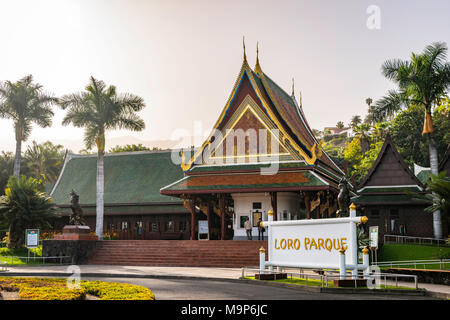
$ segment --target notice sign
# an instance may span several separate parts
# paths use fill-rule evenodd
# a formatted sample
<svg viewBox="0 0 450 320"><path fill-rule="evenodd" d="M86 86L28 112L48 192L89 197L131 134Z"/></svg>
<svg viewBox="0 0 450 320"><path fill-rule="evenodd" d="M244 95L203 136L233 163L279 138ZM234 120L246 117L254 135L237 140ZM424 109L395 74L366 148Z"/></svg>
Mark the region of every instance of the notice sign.
<svg viewBox="0 0 450 320"><path fill-rule="evenodd" d="M340 250L345 249L346 260L348 264L353 264L357 262L351 252L354 248L351 243L352 239L356 239L356 234L352 237L352 229L350 226L349 218L334 218L330 219L304 220L298 222L292 221L282 221L270 223L269 232L269 260L273 265L290 266L301 265L305 267L309 266L314 267L320 266L324 268L338 268L340 259Z"/></svg>
<svg viewBox="0 0 450 320"><path fill-rule="evenodd" d="M39 229L27 229L26 232L26 247L29 248L37 248L39 245Z"/></svg>
<svg viewBox="0 0 450 320"><path fill-rule="evenodd" d="M198 223L198 233L201 234L208 234L208 221L206 220L199 220Z"/></svg>
<svg viewBox="0 0 450 320"><path fill-rule="evenodd" d="M371 226L369 230L370 230L369 233L370 243L370 247L377 248L378 248L378 226Z"/></svg>

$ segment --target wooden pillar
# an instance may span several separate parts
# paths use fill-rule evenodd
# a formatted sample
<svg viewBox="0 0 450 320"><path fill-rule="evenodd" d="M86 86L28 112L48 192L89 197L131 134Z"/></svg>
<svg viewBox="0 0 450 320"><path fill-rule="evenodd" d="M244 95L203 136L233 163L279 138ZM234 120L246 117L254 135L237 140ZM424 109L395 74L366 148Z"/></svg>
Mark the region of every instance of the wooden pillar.
<svg viewBox="0 0 450 320"><path fill-rule="evenodd" d="M306 217L307 219L311 219L311 213L310 208L311 208L310 204L311 198L310 200L310 195L307 193L305 193L304 197L305 205Z"/></svg>
<svg viewBox="0 0 450 320"><path fill-rule="evenodd" d="M219 197L219 203L221 215L221 240L225 240L225 196L224 194L220 194Z"/></svg>
<svg viewBox="0 0 450 320"><path fill-rule="evenodd" d="M211 205L210 201L207 201L206 213L208 224L207 222L208 226L208 239L210 239L210 228L211 222L210 224L211 210Z"/></svg>
<svg viewBox="0 0 450 320"><path fill-rule="evenodd" d="M271 204L273 212L273 221L277 221L278 212L277 209L277 192L270 192Z"/></svg>
<svg viewBox="0 0 450 320"><path fill-rule="evenodd" d="M190 212L191 216L191 223L190 230L191 228L190 235L190 240L194 240L196 239L195 234L195 207L194 200L192 199L185 199L184 202L184 207Z"/></svg>

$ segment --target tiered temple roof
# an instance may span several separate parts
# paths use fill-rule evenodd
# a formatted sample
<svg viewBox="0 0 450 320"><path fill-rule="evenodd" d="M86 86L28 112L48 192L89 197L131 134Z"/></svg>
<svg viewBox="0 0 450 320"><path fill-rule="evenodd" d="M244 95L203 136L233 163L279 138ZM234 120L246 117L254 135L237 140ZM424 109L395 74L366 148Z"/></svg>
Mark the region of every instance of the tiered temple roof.
<svg viewBox="0 0 450 320"><path fill-rule="evenodd" d="M249 66L244 52L243 63L232 91L210 135L196 152L189 158L184 158L182 165L186 177L160 190L162 194L171 195L187 193L216 192L239 192L305 190L337 190L337 186L344 173L325 152L314 135L305 117L302 105L298 104L293 93L289 95L262 71L258 56L254 71ZM250 143L246 140L245 151L226 151L228 133L230 129L238 130L259 129L278 130L279 136L275 137L268 134L267 147L259 150L261 138L258 138L258 146L251 150ZM273 175L261 176L259 168L269 166L272 161L269 156L278 156L279 172ZM274 153L269 147L271 138L278 141L278 154ZM222 141L215 141L215 132L222 132ZM224 152L218 152L219 148L223 148Z"/></svg>

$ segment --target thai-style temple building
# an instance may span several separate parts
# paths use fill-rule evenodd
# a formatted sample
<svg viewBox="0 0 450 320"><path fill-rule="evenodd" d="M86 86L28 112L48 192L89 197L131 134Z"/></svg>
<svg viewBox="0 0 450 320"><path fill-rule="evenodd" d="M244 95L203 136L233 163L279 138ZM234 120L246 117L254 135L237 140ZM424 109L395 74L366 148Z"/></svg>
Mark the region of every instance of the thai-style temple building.
<svg viewBox="0 0 450 320"><path fill-rule="evenodd" d="M380 240L382 243L384 234L395 235L402 235L416 237L433 237L433 221L432 214L423 211L429 204L413 199L415 194L421 194L425 193L425 184L411 171L398 152L389 135L385 141L375 162L362 182L357 189L357 195L350 200L357 205L357 210L369 218L366 227L375 226L379 226L379 232ZM444 222L442 225L444 235L448 234L447 226Z"/></svg>
<svg viewBox="0 0 450 320"><path fill-rule="evenodd" d="M293 88L291 94L287 93L262 71L258 55L255 66L252 70L247 61L244 48L243 63L229 97L216 122L210 135L198 149L190 153L180 153L184 175L181 179L175 179L160 190L162 195L183 199L185 208L190 212L190 239L198 239L198 220L208 221L209 239L246 239L244 224L248 218L253 228L253 239L258 238L257 223L259 219L266 220L271 213L274 220L333 217L337 209L338 184L345 174L323 150L308 124L303 111L301 99L297 102Z"/></svg>
<svg viewBox="0 0 450 320"><path fill-rule="evenodd" d="M322 149L306 120L301 101L297 102L294 93L288 94L263 72L258 57L253 71L249 66L244 52L244 59L232 91L209 137L198 149L176 150L109 154L105 155L104 210L104 232L117 234L119 239L198 239L199 220L207 223L207 239L238 240L246 239L244 224L247 217L253 227L253 240L258 236L257 223L259 219L267 220L270 212L275 220L334 217L337 209L338 184L345 174ZM51 191L51 195L66 218L70 215L70 194L73 189L78 195L88 225L95 231L96 193L96 155L82 155L68 154L58 180ZM172 158L182 157L181 163L175 164ZM60 229L67 221L63 219L56 229Z"/></svg>

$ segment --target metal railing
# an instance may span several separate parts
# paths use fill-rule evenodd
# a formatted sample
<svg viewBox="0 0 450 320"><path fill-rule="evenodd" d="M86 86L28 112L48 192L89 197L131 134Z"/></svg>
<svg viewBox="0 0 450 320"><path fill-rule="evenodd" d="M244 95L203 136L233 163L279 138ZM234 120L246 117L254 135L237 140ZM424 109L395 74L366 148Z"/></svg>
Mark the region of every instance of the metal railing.
<svg viewBox="0 0 450 320"><path fill-rule="evenodd" d="M42 260L42 264L43 264L47 263L45 261L50 259L54 260L59 261L59 264L71 264L72 260L72 256L44 256L46 257L37 256L31 257L33 256L17 256L12 255L8 256L0 256L0 261L2 268L15 265L23 265L23 261L26 261L27 263L32 260L34 261L35 263L37 259L39 265L39 260ZM66 262L66 259L70 261Z"/></svg>
<svg viewBox="0 0 450 320"><path fill-rule="evenodd" d="M414 266L414 269L418 269L418 265L419 267L422 266L425 270L427 265L439 265L440 270L449 270L450 268L450 259L436 259L434 260L416 260L394 261L389 261L373 263L372 265L375 265L379 267L389 267L394 268L392 267L409 266Z"/></svg>
<svg viewBox="0 0 450 320"><path fill-rule="evenodd" d="M329 284L335 280L342 279L341 275L338 274L339 270L334 271L326 270L320 270L321 274L317 274L316 271L309 269L301 269L297 272L288 272L282 268L278 271L267 269L263 272L267 274L278 274L282 273L292 280L294 277L304 281L306 286L314 284L311 280L320 280L320 288L328 288ZM347 273L344 280L349 280L354 281L354 287L358 288L358 281L365 280L373 282L374 280L380 284L384 284L384 288L391 286L399 289L399 279L405 279L410 282L414 282L414 289L418 291L418 277L415 275L410 275L386 273L372 273L369 275L369 279L364 279L362 274L358 277L352 277L351 273ZM242 278L253 276L256 274L260 273L260 269L255 267L242 267ZM384 289L380 286L371 286L375 289ZM317 286L317 282L315 282L315 286Z"/></svg>
<svg viewBox="0 0 450 320"><path fill-rule="evenodd" d="M405 244L415 244L424 245L422 244L436 245L436 244L440 246L443 245L449 245L448 240L444 239L430 238L432 237L426 238L428 237L415 237L409 236L395 235L385 234L384 237L384 243L386 244L390 243Z"/></svg>

